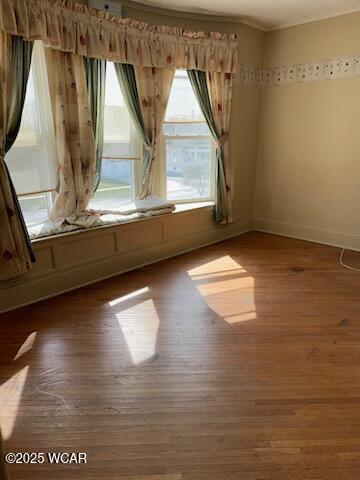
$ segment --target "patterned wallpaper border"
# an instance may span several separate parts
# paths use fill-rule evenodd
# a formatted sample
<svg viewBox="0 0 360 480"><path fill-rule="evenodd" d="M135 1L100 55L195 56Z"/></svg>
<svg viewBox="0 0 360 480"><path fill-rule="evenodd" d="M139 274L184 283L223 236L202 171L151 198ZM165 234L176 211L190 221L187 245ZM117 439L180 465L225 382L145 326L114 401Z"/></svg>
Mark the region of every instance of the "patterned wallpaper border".
<svg viewBox="0 0 360 480"><path fill-rule="evenodd" d="M311 82L321 80L328 80L346 78L360 76L360 55L352 55L352 56L323 60L311 63L295 64L280 67L268 68L255 67L242 64L240 67L239 76L241 83L249 85L262 86L274 86L292 83L300 83Z"/></svg>

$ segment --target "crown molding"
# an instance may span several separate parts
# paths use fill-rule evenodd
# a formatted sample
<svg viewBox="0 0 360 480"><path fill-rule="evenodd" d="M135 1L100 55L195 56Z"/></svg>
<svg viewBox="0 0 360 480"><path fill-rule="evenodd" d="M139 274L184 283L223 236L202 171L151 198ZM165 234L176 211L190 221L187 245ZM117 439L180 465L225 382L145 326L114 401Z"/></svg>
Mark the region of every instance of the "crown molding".
<svg viewBox="0 0 360 480"><path fill-rule="evenodd" d="M350 9L348 9L341 13L332 13L320 16L314 17L308 20L304 20L297 22L293 22L289 23L279 26L268 28L262 27L263 32L271 32L281 30L288 28L304 25L324 20L345 16L351 14L360 12L360 6Z"/></svg>
<svg viewBox="0 0 360 480"><path fill-rule="evenodd" d="M155 6L148 3L143 3L136 0L117 0L125 7L146 12L173 17L200 20L205 20L209 22L232 23L242 24L254 28L263 32L271 32L308 24L319 21L343 16L354 13L360 12L360 6L348 9L340 13L331 13L296 22L290 22L283 25L280 25L269 27L242 16L219 15L207 13L194 12L190 12L183 10L177 10Z"/></svg>
<svg viewBox="0 0 360 480"><path fill-rule="evenodd" d="M178 18L192 19L197 20L205 20L209 22L232 23L242 24L261 31L266 31L266 28L262 25L252 21L244 17L237 16L217 15L206 13L189 12L184 10L175 10L164 8L142 3L132 0L116 0L126 8L130 8L132 9L150 13Z"/></svg>

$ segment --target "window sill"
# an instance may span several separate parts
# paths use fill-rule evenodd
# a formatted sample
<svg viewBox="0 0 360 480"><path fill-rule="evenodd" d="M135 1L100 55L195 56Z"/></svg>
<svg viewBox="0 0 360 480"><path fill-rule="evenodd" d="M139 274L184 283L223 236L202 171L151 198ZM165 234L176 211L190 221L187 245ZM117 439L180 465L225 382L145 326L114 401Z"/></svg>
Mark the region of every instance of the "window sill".
<svg viewBox="0 0 360 480"><path fill-rule="evenodd" d="M175 204L175 209L174 214L200 208L210 208L214 207L215 203L212 201L207 201L205 202L199 202L181 203Z"/></svg>
<svg viewBox="0 0 360 480"><path fill-rule="evenodd" d="M101 229L138 223L140 222L147 221L163 217L166 217L175 215L198 209L207 209L211 210L215 204L213 201L207 201L205 202L195 202L175 204L175 210L170 213L165 213L144 218L140 218L132 219L126 222L119 223L115 222L106 224L107 225L96 226L84 229L85 228L78 228L68 232L61 232L45 236L32 238L31 241L33 244L37 244L58 238L81 234Z"/></svg>

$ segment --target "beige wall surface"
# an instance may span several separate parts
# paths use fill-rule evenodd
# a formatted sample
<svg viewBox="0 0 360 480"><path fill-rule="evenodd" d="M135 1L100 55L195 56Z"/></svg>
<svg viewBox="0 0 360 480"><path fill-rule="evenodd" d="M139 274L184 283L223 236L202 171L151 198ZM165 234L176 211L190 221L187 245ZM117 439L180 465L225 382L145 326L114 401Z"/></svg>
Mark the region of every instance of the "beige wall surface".
<svg viewBox="0 0 360 480"><path fill-rule="evenodd" d="M359 133L360 115L360 76L346 79L328 80L263 87L262 91L254 217L255 228L296 236L312 240L360 249L360 239L352 236L360 233L360 137ZM349 15L267 33L265 37L264 66L271 67L328 59L360 53L360 14Z"/></svg>

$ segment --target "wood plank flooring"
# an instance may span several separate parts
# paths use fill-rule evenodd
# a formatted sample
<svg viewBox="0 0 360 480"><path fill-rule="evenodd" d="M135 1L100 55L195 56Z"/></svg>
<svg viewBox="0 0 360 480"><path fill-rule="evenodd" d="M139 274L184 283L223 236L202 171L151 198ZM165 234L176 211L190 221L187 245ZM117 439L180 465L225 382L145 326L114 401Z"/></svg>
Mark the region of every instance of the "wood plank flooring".
<svg viewBox="0 0 360 480"><path fill-rule="evenodd" d="M9 469L11 480L73 480L77 479L132 480L358 480L360 476L360 273L344 269L338 263L339 249L262 233L250 233L0 316L0 418L6 452L87 452L87 464L57 465L46 463L38 465L12 465ZM347 260L359 265L359 255L348 254Z"/></svg>

